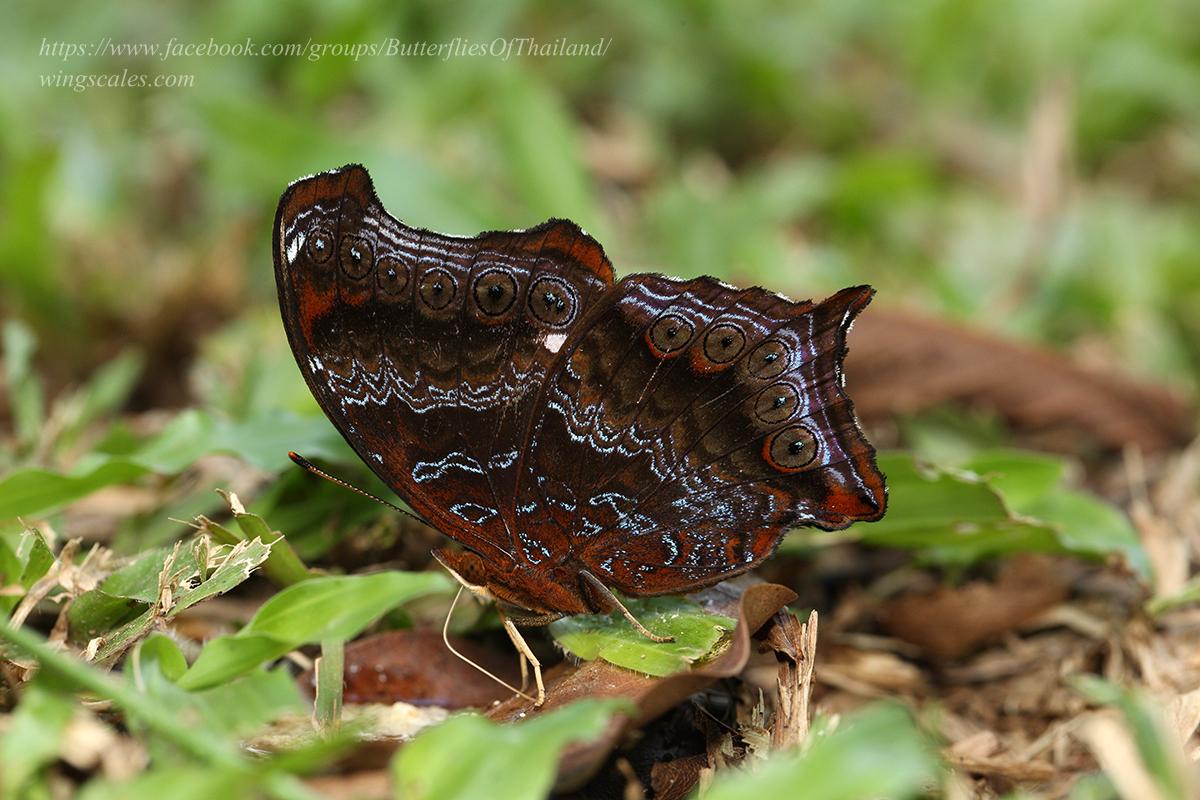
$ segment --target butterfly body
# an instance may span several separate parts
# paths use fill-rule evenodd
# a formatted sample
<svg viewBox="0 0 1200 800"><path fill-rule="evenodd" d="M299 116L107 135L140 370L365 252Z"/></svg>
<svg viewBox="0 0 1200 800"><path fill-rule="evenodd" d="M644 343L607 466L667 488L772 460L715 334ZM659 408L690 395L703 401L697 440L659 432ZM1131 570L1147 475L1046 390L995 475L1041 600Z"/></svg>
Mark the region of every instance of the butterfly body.
<svg viewBox="0 0 1200 800"><path fill-rule="evenodd" d="M685 281L649 274L614 281L613 269L599 244L571 222L555 219L529 230L454 237L407 227L383 210L364 168L353 165L294 182L281 198L274 235L275 268L282 314L296 360L318 403L363 460L422 516L464 547L435 553L461 580L500 602L540 615L609 611L613 589L635 597L691 591L746 571L771 555L786 529L804 524L831 530L882 516L886 501L884 482L842 387L841 363L850 322L872 297L869 287L848 288L819 304L788 300L762 289L737 289L709 277Z"/></svg>

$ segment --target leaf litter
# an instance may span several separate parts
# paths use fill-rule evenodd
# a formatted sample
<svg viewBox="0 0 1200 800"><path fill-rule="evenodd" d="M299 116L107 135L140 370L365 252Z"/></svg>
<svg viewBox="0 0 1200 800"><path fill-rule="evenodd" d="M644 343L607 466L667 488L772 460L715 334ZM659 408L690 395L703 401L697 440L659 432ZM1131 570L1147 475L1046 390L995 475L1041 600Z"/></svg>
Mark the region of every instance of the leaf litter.
<svg viewBox="0 0 1200 800"><path fill-rule="evenodd" d="M460 664L431 657L441 639L429 631L393 631L391 644L363 640L347 647L347 667L377 675L410 672L406 699L384 692L355 694L347 672L343 724L362 740L335 761L341 774L310 779L333 796L367 786L376 797L391 791L388 764L399 747L457 707L481 707L494 720L520 725L583 698L608 697L629 702L590 740L564 743L553 784L566 796L686 797L699 786L716 790L770 753L807 752L828 737L852 737L863 709L885 698L909 708L910 720L892 719L897 735L915 735L917 719L951 771L936 780L947 796L993 798L1015 791L1067 798L1082 785L1109 784L1124 795L1170 798L1193 790L1192 766L1200 755L1200 612L1196 608L1200 549L1199 447L1195 444L1173 457L1126 455L1123 487L1110 493L1126 501L1151 583L1144 590L1123 559L1088 563L1056 553L995 559L892 560L849 539L810 554L808 563L783 560L768 572L805 592L799 601L788 588L750 582L712 589L707 608L739 621L734 631L683 673L654 677L574 654L548 670L548 708L537 711ZM52 609L51 640L110 664L152 630L229 632L228 623L252 620L262 594L217 598L252 575L287 540L245 537L271 528L231 501L234 527L203 518L199 526L210 535L130 562L115 559L107 549L70 541L46 562L54 534L24 545L30 584L13 595L26 623ZM146 765L138 739L98 716L61 741L58 756L75 769L115 778L135 774ZM118 575L133 575L137 591L122 590L109 598L145 607L129 634L81 641L67 621L107 588L122 588ZM458 645L512 682L516 660L478 612ZM309 718L283 718L243 746L265 755L319 742ZM32 662L19 658L3 668L8 694L33 673ZM280 586L303 578L291 556L266 578ZM438 676L461 696L410 686ZM311 664L311 651L293 650L284 660ZM434 603L417 618L435 618L437 601L433 595L412 605ZM553 663L556 653L545 640L533 644ZM1013 486L999 486L1004 503L1014 502ZM805 620L779 609L789 601ZM194 655L197 643L182 636L181 644Z"/></svg>

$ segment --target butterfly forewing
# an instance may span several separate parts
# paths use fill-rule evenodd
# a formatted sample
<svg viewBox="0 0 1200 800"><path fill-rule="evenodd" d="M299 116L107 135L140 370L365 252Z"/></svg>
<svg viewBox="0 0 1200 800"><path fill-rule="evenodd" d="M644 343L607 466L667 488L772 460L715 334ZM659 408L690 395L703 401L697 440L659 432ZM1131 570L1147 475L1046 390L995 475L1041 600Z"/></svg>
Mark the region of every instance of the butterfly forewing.
<svg viewBox="0 0 1200 800"><path fill-rule="evenodd" d="M511 560L511 518L517 456L537 390L563 342L597 296L611 283L612 269L599 245L570 222L552 221L529 231L488 233L472 238L452 237L407 227L385 212L364 169L350 166L297 181L282 197L276 221L274 251L281 308L294 355L318 403L364 461L400 495L442 531L484 555Z"/></svg>

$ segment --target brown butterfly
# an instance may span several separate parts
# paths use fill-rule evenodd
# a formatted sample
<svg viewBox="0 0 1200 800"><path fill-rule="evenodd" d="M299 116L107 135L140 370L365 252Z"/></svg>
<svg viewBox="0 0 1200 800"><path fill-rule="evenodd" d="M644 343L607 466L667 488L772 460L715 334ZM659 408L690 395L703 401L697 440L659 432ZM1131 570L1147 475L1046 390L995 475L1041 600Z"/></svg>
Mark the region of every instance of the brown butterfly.
<svg viewBox="0 0 1200 800"><path fill-rule="evenodd" d="M385 211L363 166L348 166L293 182L280 199L274 234L275 271L283 320L298 365L321 408L367 465L430 524L463 546L434 554L464 584L501 605L511 635L513 622L537 625L566 614L625 610L613 590L635 597L690 592L747 571L771 556L785 531L798 525L834 530L884 514L887 490L843 388L842 360L851 323L874 293L866 286L844 289L821 303L795 302L760 288L740 289L708 277L685 281L654 274L629 275L617 283L602 247L572 222L556 219L527 230L456 237L408 227Z"/></svg>

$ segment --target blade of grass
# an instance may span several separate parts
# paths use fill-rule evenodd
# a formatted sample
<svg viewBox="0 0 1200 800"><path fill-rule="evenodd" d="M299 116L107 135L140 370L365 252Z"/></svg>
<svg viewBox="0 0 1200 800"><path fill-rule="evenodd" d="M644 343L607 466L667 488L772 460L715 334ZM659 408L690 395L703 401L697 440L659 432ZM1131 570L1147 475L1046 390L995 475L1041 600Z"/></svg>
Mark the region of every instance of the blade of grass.
<svg viewBox="0 0 1200 800"><path fill-rule="evenodd" d="M340 723L343 693L344 655L344 641L340 639L331 639L321 642L321 655L316 664L316 687L315 712L317 720L323 730L336 730Z"/></svg>

